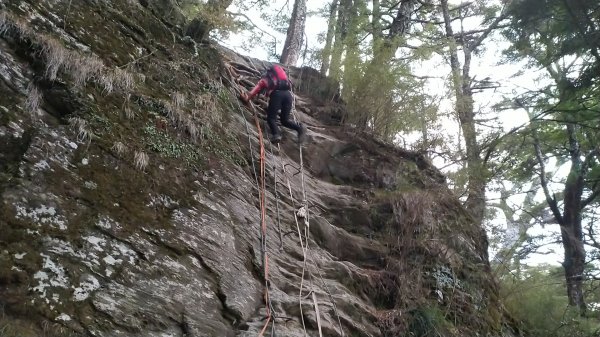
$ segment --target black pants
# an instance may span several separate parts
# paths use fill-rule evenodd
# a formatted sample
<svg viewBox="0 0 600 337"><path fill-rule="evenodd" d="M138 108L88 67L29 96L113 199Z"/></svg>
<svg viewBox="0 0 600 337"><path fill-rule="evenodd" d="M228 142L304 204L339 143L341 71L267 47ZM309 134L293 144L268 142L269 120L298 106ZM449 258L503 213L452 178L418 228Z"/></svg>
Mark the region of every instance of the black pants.
<svg viewBox="0 0 600 337"><path fill-rule="evenodd" d="M279 134L279 130L276 122L278 110L281 110L281 124L286 127L300 132L300 125L289 120L292 106L292 93L288 90L276 90L271 93L267 110L267 121L273 136Z"/></svg>

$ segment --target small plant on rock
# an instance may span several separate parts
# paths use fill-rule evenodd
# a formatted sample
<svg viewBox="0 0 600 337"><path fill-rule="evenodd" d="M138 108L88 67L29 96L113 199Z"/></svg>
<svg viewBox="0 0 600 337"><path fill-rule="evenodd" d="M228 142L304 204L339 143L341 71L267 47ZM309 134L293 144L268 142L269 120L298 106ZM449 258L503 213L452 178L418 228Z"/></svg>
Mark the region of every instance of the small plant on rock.
<svg viewBox="0 0 600 337"><path fill-rule="evenodd" d="M134 166L138 169L142 171L144 171L147 166L149 163L149 157L145 152L141 151L136 151L134 155Z"/></svg>
<svg viewBox="0 0 600 337"><path fill-rule="evenodd" d="M77 141L82 142L90 142L92 138L93 134L87 127L87 123L84 119L77 117L73 117L69 119L69 124L74 131L77 135Z"/></svg>
<svg viewBox="0 0 600 337"><path fill-rule="evenodd" d="M37 117L37 113L40 105L43 98L41 93L35 84L30 83L27 88L27 95L25 103L25 109L31 114L33 118Z"/></svg>
<svg viewBox="0 0 600 337"><path fill-rule="evenodd" d="M119 155L121 155L126 152L127 148L122 142L118 141L113 144L112 149L114 151Z"/></svg>
<svg viewBox="0 0 600 337"><path fill-rule="evenodd" d="M46 76L50 81L54 81L57 77L59 71L61 67L63 67L68 60L70 55L68 51L60 42L50 38L48 38L43 42L42 49L42 53L46 60Z"/></svg>
<svg viewBox="0 0 600 337"><path fill-rule="evenodd" d="M76 85L81 86L85 85L89 80L101 73L104 66L102 62L98 57L94 56L84 57L86 56L79 56L73 59L73 63L71 69L71 74Z"/></svg>

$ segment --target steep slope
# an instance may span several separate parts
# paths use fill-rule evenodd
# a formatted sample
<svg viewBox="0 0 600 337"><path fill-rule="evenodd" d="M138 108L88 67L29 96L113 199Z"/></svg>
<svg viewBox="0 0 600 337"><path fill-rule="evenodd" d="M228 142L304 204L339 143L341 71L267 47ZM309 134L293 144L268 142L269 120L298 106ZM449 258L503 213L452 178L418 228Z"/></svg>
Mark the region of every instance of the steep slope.
<svg viewBox="0 0 600 337"><path fill-rule="evenodd" d="M250 110L240 107L235 94L250 86L264 66L262 62L199 43L182 35L184 19L171 1L27 1L3 3L0 20L0 299L4 311L0 323L1 336L257 336L267 322L260 228L258 132ZM336 124L343 113L343 105L335 100L335 87L310 69L290 69L296 85L298 118L311 128L303 157L303 174L294 135L287 132L280 152L266 144L266 252L269 257L269 292L274 315L266 331L281 336L316 336L320 325L322 336L449 336L510 334L487 262L485 236L446 187L443 176L420 155L399 149ZM309 222L294 217L305 195Z"/></svg>

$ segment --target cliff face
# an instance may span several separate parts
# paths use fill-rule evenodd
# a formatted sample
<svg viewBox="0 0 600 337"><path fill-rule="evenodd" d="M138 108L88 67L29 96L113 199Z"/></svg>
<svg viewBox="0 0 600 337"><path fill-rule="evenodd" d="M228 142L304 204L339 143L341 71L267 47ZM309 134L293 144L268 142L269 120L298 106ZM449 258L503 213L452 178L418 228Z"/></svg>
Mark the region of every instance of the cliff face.
<svg viewBox="0 0 600 337"><path fill-rule="evenodd" d="M253 116L239 105L235 94L256 80L265 63L219 48L203 45L183 36L184 20L177 7L165 0L129 1L26 1L0 3L0 300L1 304L0 331L1 336L257 336L267 321L260 226L258 133ZM445 184L444 177L419 154L404 151L336 124L343 113L343 105L335 101L335 88L312 69L289 69L296 86L297 117L310 128L309 141L303 152L303 174L294 134L286 132L280 152L266 144L266 253L269 257L269 292L273 315L265 331L281 336L318 336L319 325L323 336L422 336L509 335L487 260L485 235L472 221ZM305 198L308 218L295 217Z"/></svg>

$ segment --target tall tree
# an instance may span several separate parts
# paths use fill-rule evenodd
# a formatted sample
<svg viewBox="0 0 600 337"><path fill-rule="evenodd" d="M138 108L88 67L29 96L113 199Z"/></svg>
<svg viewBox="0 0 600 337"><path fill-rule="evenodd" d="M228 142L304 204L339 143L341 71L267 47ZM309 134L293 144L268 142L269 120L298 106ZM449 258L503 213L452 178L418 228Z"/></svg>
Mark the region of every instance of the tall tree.
<svg viewBox="0 0 600 337"><path fill-rule="evenodd" d="M337 19L337 11L339 0L335 0L331 2L329 9L328 24L325 40L325 44L322 51L321 56L321 64L320 73L325 76L329 72L330 59L333 46L333 41Z"/></svg>
<svg viewBox="0 0 600 337"><path fill-rule="evenodd" d="M348 28L350 13L353 5L352 0L340 0L338 6L334 37L333 47L331 51L330 71L329 72L331 78L340 81L342 74L342 55L344 54L345 46L344 40L345 42L348 32Z"/></svg>
<svg viewBox="0 0 600 337"><path fill-rule="evenodd" d="M286 39L285 42L280 60L280 63L287 65L296 65L302 46L304 36L307 11L306 0L295 0L292 13L287 31Z"/></svg>
<svg viewBox="0 0 600 337"><path fill-rule="evenodd" d="M399 99L395 88L400 80L397 71L407 72L406 63L394 63L395 56L410 28L417 0L404 0L399 2L395 2L385 9L379 1L372 2L371 33L373 39L370 59L365 65L361 76L354 85L353 90L345 97L350 101L349 122L356 124L360 129L366 129L370 126L375 133L382 133L391 123L393 118L398 116L398 112L394 107L394 101ZM384 24L383 17L383 12L393 18L390 24ZM374 123L375 119L379 123ZM388 132L390 137L392 132Z"/></svg>
<svg viewBox="0 0 600 337"><path fill-rule="evenodd" d="M561 0L546 0L544 6L539 6L537 1L525 0L513 3L512 10L514 18L510 29L505 34L514 43L509 53L512 57L526 58L531 66L544 69L550 84L535 92L529 93L517 101L519 105L535 112L531 117L531 142L535 158L535 171L540 179L542 190L549 208L560 227L564 256L563 267L565 274L569 304L578 308L583 315L586 311L585 295L583 289L586 261L583 225L586 209L598 201L600 189L600 133L597 127L600 123L600 82L597 77L600 66L600 8L597 1L581 0L572 2ZM558 166L568 168L567 176L560 175L549 167L549 160L556 160Z"/></svg>
<svg viewBox="0 0 600 337"><path fill-rule="evenodd" d="M479 224L483 223L486 201L485 195L487 182L490 180L487 171L487 161L490 157L489 153L490 149L486 153L478 139L476 124L473 89L475 84L470 72L473 53L479 49L484 41L499 25L507 16L506 12L501 12L487 19L484 28L471 31L465 31L461 23L461 32L455 33L453 23L457 20L461 22L470 16L483 14L479 8L475 8L475 3L468 3L452 8L448 5L448 0L440 0L440 7L443 19L444 30L448 45L448 57L450 62L452 83L454 92L455 108L465 144L465 158L467 174L467 185L465 207L469 209L474 218ZM462 65L459 59L459 47L462 54Z"/></svg>
<svg viewBox="0 0 600 337"><path fill-rule="evenodd" d="M367 8L366 1L362 0L353 0L353 5L349 8L348 15L347 32L344 42L345 56L342 63L344 70L341 80L342 84L342 96L347 97L351 96L356 88L358 80L361 76L362 70L360 36L365 30L365 24L367 21Z"/></svg>

